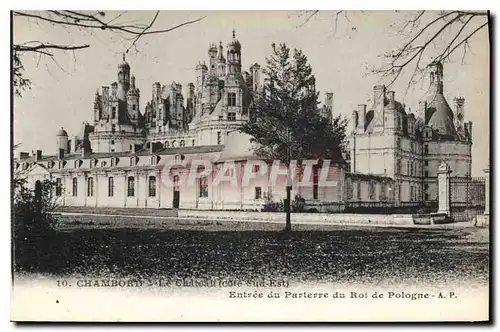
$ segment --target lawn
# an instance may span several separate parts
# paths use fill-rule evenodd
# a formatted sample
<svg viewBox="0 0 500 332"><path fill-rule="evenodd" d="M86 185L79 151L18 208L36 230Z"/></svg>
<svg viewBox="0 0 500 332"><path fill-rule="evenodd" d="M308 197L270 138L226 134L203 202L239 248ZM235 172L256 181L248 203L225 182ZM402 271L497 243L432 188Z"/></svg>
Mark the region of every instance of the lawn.
<svg viewBox="0 0 500 332"><path fill-rule="evenodd" d="M227 230L147 229L79 229L63 232L57 232L38 242L34 239L27 239L25 245L17 246L15 258L17 271L21 273L71 277L182 278L221 278L258 279L264 276L271 278L281 277L297 281L350 282L366 282L381 284L427 282L452 283L473 281L482 283L488 281L489 267L489 251L488 230L479 228L447 229L408 229L334 226L319 228L296 227L297 231L285 233L274 230Z"/></svg>

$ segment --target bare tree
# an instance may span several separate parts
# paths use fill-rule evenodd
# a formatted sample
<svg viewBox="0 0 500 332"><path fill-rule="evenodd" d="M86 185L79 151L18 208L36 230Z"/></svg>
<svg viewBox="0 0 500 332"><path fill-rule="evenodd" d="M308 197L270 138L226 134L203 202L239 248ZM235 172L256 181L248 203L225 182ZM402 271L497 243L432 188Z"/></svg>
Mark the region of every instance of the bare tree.
<svg viewBox="0 0 500 332"><path fill-rule="evenodd" d="M111 32L118 35L129 44L125 47L125 54L133 49L138 53L137 44L140 38L151 35L167 33L182 27L188 25L201 21L205 16L184 22L171 27L159 29L153 29L160 13L157 10L147 22L136 22L130 23L122 20L128 12L124 11L116 14L108 19L109 14L102 11L79 11L63 10L61 11L53 10L47 11L13 11L12 14L15 20L26 20L31 23L35 23L39 25L43 23L77 32ZM13 81L14 91L17 96L21 96L22 91L30 88L31 81L25 77L23 64L21 60L21 55L29 53L39 55L39 61L41 57L49 57L53 59L57 52L61 52L73 51L87 48L91 46L90 44L68 44L48 42L40 40L29 40L31 41L21 42L15 41L12 47L13 75Z"/></svg>
<svg viewBox="0 0 500 332"><path fill-rule="evenodd" d="M449 62L454 54L461 52L462 64L471 48L471 43L478 32L488 27L489 19L489 11L481 11L453 10L451 11L435 11L397 12L398 23L390 24L387 29L397 29L396 31L402 38L401 43L384 54L382 64L371 68L371 73L377 74L382 79L387 81L389 86L402 77L406 77L403 73L407 72L409 76L407 84L408 88L421 78L429 64L436 62ZM350 23L348 11L335 11L332 16L336 28L339 18L344 18ZM314 17L319 15L320 11L309 11L302 14L306 17L302 25L306 24Z"/></svg>

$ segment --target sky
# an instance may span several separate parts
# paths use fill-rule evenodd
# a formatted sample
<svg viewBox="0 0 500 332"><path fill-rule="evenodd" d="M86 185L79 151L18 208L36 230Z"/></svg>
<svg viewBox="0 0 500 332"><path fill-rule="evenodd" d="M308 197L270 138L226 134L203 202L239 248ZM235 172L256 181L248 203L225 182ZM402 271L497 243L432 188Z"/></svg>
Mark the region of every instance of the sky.
<svg viewBox="0 0 500 332"><path fill-rule="evenodd" d="M334 93L334 112L350 118L358 104L369 103L374 85L389 82L380 81L380 76L369 74L369 67L381 64L381 55L401 45L404 39L398 28L413 12L347 12L337 16L334 12L320 12L305 24L306 14L299 12L271 11L228 11L222 12L162 11L153 26L157 29L167 28L186 21L206 16L202 21L170 32L141 38L137 44L137 52L133 48L126 57L141 93L141 111L151 96L151 87L154 82L168 84L174 81L186 86L195 80L195 67L198 61L206 60L209 43L222 41L224 45L230 40L233 27L242 46L242 67L247 70L252 63L265 64L265 59L271 52L271 44L285 42L289 47L301 49L307 56L314 72L321 101L326 91ZM63 126L71 136L79 133L83 122L93 121L93 101L96 90L117 80L117 66L131 42L116 34L99 31L93 33L31 22L17 17L14 21L14 43L20 43L32 40L40 40L68 44L91 44L89 48L72 52L57 52L53 58L26 55L22 58L26 75L32 82L32 87L19 98L14 98L14 144L21 143L19 151L43 150L43 154L56 154L56 133ZM483 176L482 169L489 165L489 49L487 30L483 29L473 38L465 59L459 53L444 65L444 94L453 109L453 97L461 96L465 98L465 120L473 122L473 176ZM396 92L396 99L405 103L409 109L416 111L419 100L424 97L428 83L425 79L407 89L408 76L404 76L390 88ZM123 21L146 23L153 17L154 12L131 12L119 18ZM106 17L116 16L120 12L107 12Z"/></svg>

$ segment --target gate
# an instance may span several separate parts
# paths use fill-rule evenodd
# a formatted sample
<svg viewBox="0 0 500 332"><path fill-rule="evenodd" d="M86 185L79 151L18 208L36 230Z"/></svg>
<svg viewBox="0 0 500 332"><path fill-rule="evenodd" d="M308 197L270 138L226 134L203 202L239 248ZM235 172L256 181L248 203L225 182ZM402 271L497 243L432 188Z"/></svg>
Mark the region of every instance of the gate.
<svg viewBox="0 0 500 332"><path fill-rule="evenodd" d="M450 191L450 216L456 221L460 222L471 221L476 216L483 213L485 208L485 178L461 177L450 177L449 187Z"/></svg>

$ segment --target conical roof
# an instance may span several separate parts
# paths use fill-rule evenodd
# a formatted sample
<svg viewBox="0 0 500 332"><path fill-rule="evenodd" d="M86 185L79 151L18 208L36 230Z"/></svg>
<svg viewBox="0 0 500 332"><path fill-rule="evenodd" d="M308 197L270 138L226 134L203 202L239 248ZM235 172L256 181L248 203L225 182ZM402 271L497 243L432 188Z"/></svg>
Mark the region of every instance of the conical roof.
<svg viewBox="0 0 500 332"><path fill-rule="evenodd" d="M427 107L428 111L432 114L427 124L435 130L437 130L440 136L457 138L458 137L454 123L454 115L450 107L442 93L438 92L431 96L427 100Z"/></svg>

